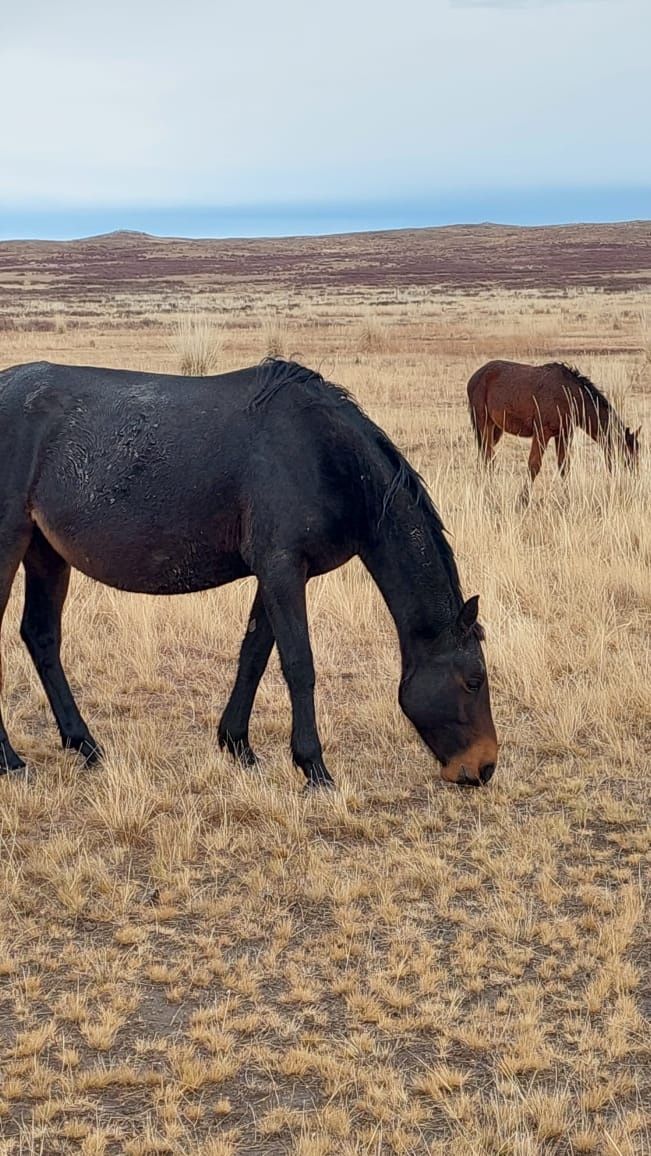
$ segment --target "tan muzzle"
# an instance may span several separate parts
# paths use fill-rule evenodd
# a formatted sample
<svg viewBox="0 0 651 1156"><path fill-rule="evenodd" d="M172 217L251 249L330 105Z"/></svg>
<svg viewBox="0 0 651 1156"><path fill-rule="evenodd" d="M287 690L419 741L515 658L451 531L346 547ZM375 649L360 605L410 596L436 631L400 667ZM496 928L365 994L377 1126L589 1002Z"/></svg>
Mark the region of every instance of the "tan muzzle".
<svg viewBox="0 0 651 1156"><path fill-rule="evenodd" d="M488 783L494 773L497 761L498 749L497 742L495 738L479 740L464 752L452 759L441 771L441 778L445 781L460 785L479 786Z"/></svg>

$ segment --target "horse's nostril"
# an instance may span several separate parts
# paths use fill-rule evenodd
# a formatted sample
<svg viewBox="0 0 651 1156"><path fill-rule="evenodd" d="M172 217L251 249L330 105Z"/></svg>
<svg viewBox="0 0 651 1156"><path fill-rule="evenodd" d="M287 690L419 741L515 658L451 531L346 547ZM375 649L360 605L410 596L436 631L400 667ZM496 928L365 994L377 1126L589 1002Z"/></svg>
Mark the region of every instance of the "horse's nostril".
<svg viewBox="0 0 651 1156"><path fill-rule="evenodd" d="M457 785L466 787L475 788L480 785L479 779L470 778L464 766L460 771L459 776L456 781Z"/></svg>
<svg viewBox="0 0 651 1156"><path fill-rule="evenodd" d="M482 783L485 784L489 782L493 775L495 770L495 763L490 763L484 765L480 770L480 778Z"/></svg>

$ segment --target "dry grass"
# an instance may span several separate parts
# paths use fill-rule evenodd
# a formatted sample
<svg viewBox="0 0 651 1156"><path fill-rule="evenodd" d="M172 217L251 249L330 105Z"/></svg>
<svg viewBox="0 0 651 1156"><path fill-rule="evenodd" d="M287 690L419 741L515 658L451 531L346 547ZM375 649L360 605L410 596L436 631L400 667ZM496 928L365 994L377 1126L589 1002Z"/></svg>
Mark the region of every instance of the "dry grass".
<svg viewBox="0 0 651 1156"><path fill-rule="evenodd" d="M222 350L222 336L215 324L207 317L194 314L181 316L177 323L173 336L170 341L170 346L177 359L176 372L191 376L206 376L218 372Z"/></svg>
<svg viewBox="0 0 651 1156"><path fill-rule="evenodd" d="M262 357L271 357L276 358L291 357L289 328L286 322L281 318L276 317L266 322L262 330Z"/></svg>
<svg viewBox="0 0 651 1156"><path fill-rule="evenodd" d="M275 658L257 700L252 736L266 763L260 776L240 772L214 748L215 721L228 693L252 591L250 582L181 600L115 594L76 575L66 612L65 662L86 714L108 751L103 769L87 773L59 750L47 705L17 634L20 591L14 593L4 629L5 714L14 743L35 768L31 782L0 782L0 1153L212 1156L252 1153L496 1156L585 1153L636 1156L649 1150L649 952L645 921L651 836L647 806L651 705L651 474L647 451L639 479L608 477L596 451L579 443L567 489L546 462L529 512L513 515L526 457L525 443L504 441L490 491L477 478L463 386L472 369L491 354L568 355L611 392L625 392L626 419L651 437L650 372L638 327L644 298L581 294L553 302L531 295L426 297L407 287L400 301L303 301L292 323L292 342L304 358L353 389L426 475L450 529L466 589L480 592L502 759L491 788L469 795L444 786L396 707L397 649L391 622L369 577L355 564L314 583L310 598L322 738L340 789L333 797L305 800L287 754L289 704ZM97 328L0 334L0 364L46 356L99 362L177 369L162 332ZM223 366L246 364L260 357L260 327L223 301ZM381 341L363 349L358 338L374 309Z"/></svg>

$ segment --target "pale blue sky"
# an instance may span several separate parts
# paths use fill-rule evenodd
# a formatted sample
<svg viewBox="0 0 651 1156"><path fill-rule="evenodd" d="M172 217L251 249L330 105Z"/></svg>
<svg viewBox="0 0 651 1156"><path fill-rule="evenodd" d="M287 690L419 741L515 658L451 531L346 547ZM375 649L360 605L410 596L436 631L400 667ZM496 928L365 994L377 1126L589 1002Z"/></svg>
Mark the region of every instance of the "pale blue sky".
<svg viewBox="0 0 651 1156"><path fill-rule="evenodd" d="M42 220L109 213L112 227L131 227L161 207L196 219L199 208L262 219L272 206L289 215L321 206L409 205L452 219L486 219L497 202L514 216L561 214L565 192L569 220L598 200L601 216L622 216L622 205L644 208L651 185L651 0L366 0L332 0L320 6L301 0L228 0L117 0L101 5L84 0L5 0L0 15L0 235L9 235L17 221Z"/></svg>

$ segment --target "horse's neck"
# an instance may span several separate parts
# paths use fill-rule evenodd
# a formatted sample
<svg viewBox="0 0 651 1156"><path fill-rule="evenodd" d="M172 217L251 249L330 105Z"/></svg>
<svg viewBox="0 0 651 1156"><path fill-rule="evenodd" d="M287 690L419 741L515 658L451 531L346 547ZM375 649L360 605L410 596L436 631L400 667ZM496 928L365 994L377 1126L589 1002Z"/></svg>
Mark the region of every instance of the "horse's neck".
<svg viewBox="0 0 651 1156"><path fill-rule="evenodd" d="M431 523L431 515L406 495L400 495L386 513L374 540L361 551L361 558L377 585L396 624L404 664L408 661L420 641L435 637L455 619L461 604L460 595L437 544L437 530Z"/></svg>
<svg viewBox="0 0 651 1156"><path fill-rule="evenodd" d="M611 439L619 422L616 412L607 400L596 398L586 391L581 389L581 400L577 407L577 422L593 440L601 444Z"/></svg>

